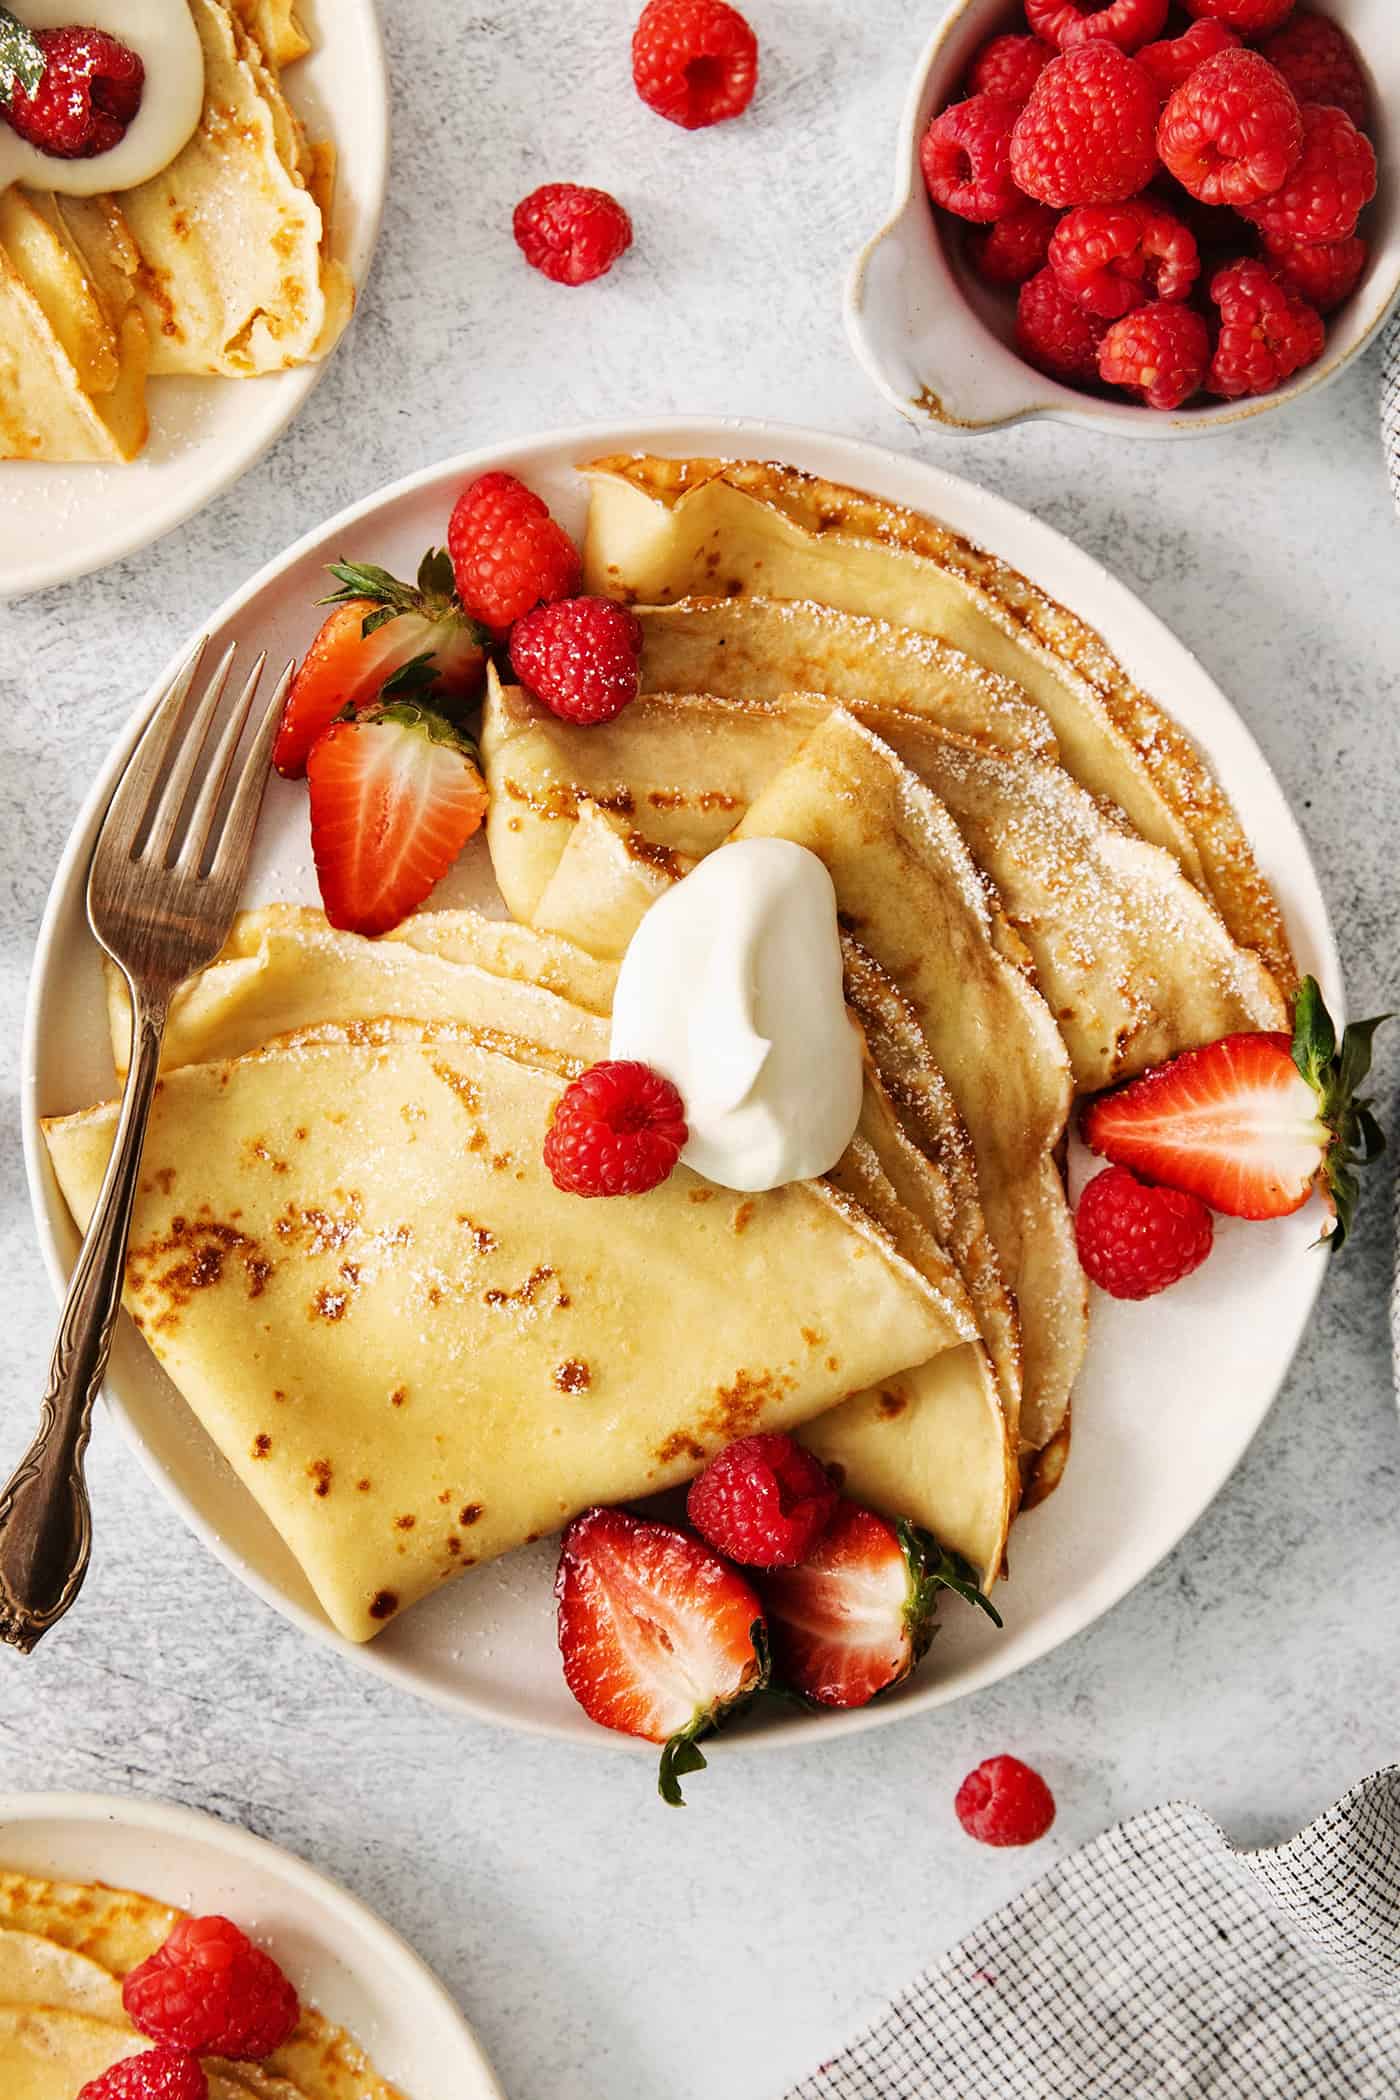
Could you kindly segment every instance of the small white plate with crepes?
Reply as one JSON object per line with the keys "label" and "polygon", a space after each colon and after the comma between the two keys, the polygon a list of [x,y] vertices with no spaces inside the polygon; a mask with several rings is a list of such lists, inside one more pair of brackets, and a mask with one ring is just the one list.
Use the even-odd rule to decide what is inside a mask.
{"label": "small white plate with crepes", "polygon": [[84,1794],[0,1794],[0,2089],[12,2100],[69,2100],[89,2081],[147,2046],[122,2007],[122,1981],[160,1949],[182,1916],[227,1918],[280,1966],[300,2000],[297,2024],[271,2055],[250,2063],[203,2056],[212,2100],[278,2095],[285,2100],[500,2100],[500,2090],[475,2037],[449,1994],[412,1950],[359,1901],[291,1854],[208,1815],[162,1802]]}
{"label": "small white plate with crepes", "polygon": [[[580,1741],[605,1739],[569,1697],[555,1645],[555,1533],[581,1509],[680,1487],[733,1435],[795,1427],[861,1500],[924,1526],[994,1586],[1005,1629],[949,1598],[929,1659],[887,1699],[814,1719],[768,1703],[720,1738],[735,1747],[858,1728],[953,1700],[1016,1671],[1095,1621],[1179,1541],[1229,1476],[1279,1388],[1326,1270],[1319,1205],[1262,1226],[1222,1218],[1207,1265],[1145,1305],[1087,1297],[1070,1227],[1063,1163],[1076,1100],[1200,1041],[1286,1023],[1291,989],[1309,972],[1338,1014],[1340,966],[1303,838],[1257,745],[1203,668],[1121,584],[1033,517],[937,469],[857,442],[765,423],[671,421],[558,435],[453,461],[393,487],[312,533],[227,602],[210,631],[281,660],[308,648],[327,563],[350,557],[411,575],[469,480],[494,467],[522,476],[583,550],[585,583],[641,608],[643,697],[602,729],[575,729],[493,680],[480,742],[493,801],[486,827],[421,911],[383,941],[331,934],[319,915],[303,782],[272,782],[240,929],[220,977],[201,982],[174,1033],[137,1216],[130,1303],[203,1425],[127,1318],[111,1355],[107,1403],[176,1510],[263,1599],[370,1671],[465,1713]],[[615,959],[652,899],[736,827],[821,850],[848,938],[847,989],[871,1048],[862,1153],[848,1172],[745,1199],[680,1169],[649,1196],[587,1203],[551,1188],[538,1149],[560,1081],[472,1067],[462,1029],[529,1041],[538,1067],[605,1057]],[[140,726],[139,709],[77,823],[42,929],[28,1020],[23,1117],[35,1216],[56,1286],[78,1244],[45,1139],[81,1212],[110,1139],[113,1053],[101,960],[84,923],[84,874],[101,811]]]}
{"label": "small white plate with crepes", "polygon": [[141,108],[125,137],[107,153],[86,160],[48,157],[0,126],[0,599],[14,598],[88,574],[136,551],[185,521],[248,470],[304,404],[348,325],[376,243],[388,172],[387,76],[374,0],[85,0],[29,0],[15,11],[36,32],[78,19],[127,43],[146,67]]}

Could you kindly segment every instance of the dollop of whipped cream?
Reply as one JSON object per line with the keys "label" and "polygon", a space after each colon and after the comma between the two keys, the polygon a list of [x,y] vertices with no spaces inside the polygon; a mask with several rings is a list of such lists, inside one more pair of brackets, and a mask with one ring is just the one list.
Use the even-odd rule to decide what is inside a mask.
{"label": "dollop of whipped cream", "polygon": [[24,0],[13,9],[35,32],[76,23],[107,32],[143,59],[145,78],[140,107],[119,144],[92,159],[60,160],[17,136],[6,124],[0,124],[0,188],[17,181],[38,189],[83,196],[135,187],[164,170],[184,147],[200,122],[205,90],[205,60],[201,39],[187,0]]}
{"label": "dollop of whipped cream", "polygon": [[853,1136],[861,1109],[863,1081],[861,1042],[846,1010],[835,892],[825,865],[807,849],[781,839],[752,839],[723,845],[652,906],[631,940],[620,969],[613,1007],[611,1057],[643,1060],[677,1085],[685,1106],[689,1141],[681,1156],[686,1164],[720,1186],[753,1193],[825,1173],[835,1165]]}

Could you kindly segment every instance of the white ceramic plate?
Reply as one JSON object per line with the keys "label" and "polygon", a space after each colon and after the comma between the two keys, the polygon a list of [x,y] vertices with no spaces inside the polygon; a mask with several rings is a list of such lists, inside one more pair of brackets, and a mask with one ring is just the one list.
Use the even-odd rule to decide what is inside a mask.
{"label": "white ceramic plate", "polygon": [[1320,0],[1319,10],[1347,28],[1367,62],[1372,78],[1373,134],[1379,158],[1379,190],[1362,223],[1373,252],[1357,290],[1329,322],[1323,357],[1273,394],[1236,402],[1200,400],[1171,413],[1151,410],[1126,398],[1101,399],[1040,374],[1017,354],[1014,344],[1014,301],[981,281],[965,260],[957,230],[945,214],[931,211],[919,166],[919,143],[932,116],[956,96],[974,52],[992,33],[1024,26],[1024,11],[1007,0],[952,0],[913,73],[896,145],[896,177],[890,216],[856,259],[844,302],[848,336],[859,362],[897,411],[923,426],[971,434],[1042,416],[1139,439],[1202,435],[1270,412],[1336,378],[1375,335],[1400,290],[1400,174],[1394,135],[1394,113],[1400,106],[1400,38],[1396,37],[1393,0]]}
{"label": "white ceramic plate", "polygon": [[503,2100],[502,2092],[468,2024],[445,1989],[416,1954],[366,1907],[299,1859],[210,1816],[161,1802],[82,1794],[0,1794],[0,1866],[37,1875],[130,1888],[200,1915],[227,1914],[274,1953],[304,2000],[356,2038],[382,2077],[399,2086],[406,2100]]}
{"label": "white ceramic plate", "polygon": [[[1088,1361],[1075,1398],[1075,1446],[1064,1486],[1014,1533],[1012,1581],[999,1594],[1006,1632],[951,1604],[931,1661],[897,1697],[848,1716],[766,1719],[726,1738],[735,1744],[779,1740],[793,1727],[851,1730],[951,1700],[1016,1670],[1090,1624],[1146,1574],[1200,1515],[1235,1466],[1283,1380],[1326,1265],[1310,1247],[1318,1220],[1303,1214],[1276,1227],[1222,1226],[1213,1261],[1175,1291],[1145,1307],[1098,1304]],[[1316,972],[1336,1013],[1340,973],[1324,902],[1297,827],[1258,747],[1201,666],[1129,592],[1065,539],[1003,501],[934,468],[857,442],[764,423],[671,421],[642,427],[594,428],[470,455],[411,478],[315,531],[233,597],[211,623],[215,639],[268,648],[275,662],[303,649],[314,631],[323,563],[349,553],[408,570],[429,542],[441,541],[453,498],[468,477],[506,466],[534,485],[570,529],[581,529],[586,503],[574,462],[621,450],[773,457],[933,513],[1002,555],[1095,625],[1136,675],[1203,744],[1228,785],[1283,904],[1301,965]],[[197,1425],[129,1324],[120,1323],[106,1389],[109,1406],[175,1507],[223,1559],[282,1612],[381,1676],[457,1709],[530,1730],[601,1742],[562,1684],[551,1627],[552,1548],[546,1543],[471,1574],[403,1616],[366,1648],[338,1642],[277,1535]],[[112,1091],[99,961],[84,918],[84,876],[100,815],[141,723],[142,705],[94,788],[55,882],[33,971],[24,1058],[23,1117],[30,1186],[41,1240],[56,1287],[68,1277],[77,1236],[49,1172],[38,1117],[86,1105]],[[304,786],[273,780],[250,883],[250,901],[315,897]],[[442,905],[490,898],[485,851],[473,848],[435,896]]]}
{"label": "white ceramic plate", "polygon": [[[256,380],[162,378],[152,381],[149,396],[151,435],[146,451],[130,465],[112,467],[0,461],[0,599],[14,598],[91,573],[136,551],[184,522],[234,483],[275,442],[317,385],[325,361]],[[309,0],[299,9],[315,48],[284,75],[287,94],[314,138],[332,138],[338,150],[338,168],[332,239],[334,252],[362,289],[377,240],[387,180],[389,146],[387,73],[374,0]]]}

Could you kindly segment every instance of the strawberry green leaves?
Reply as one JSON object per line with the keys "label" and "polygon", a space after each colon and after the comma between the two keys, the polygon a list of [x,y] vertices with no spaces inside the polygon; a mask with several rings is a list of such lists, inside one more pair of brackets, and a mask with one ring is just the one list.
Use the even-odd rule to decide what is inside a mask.
{"label": "strawberry green leaves", "polygon": [[1386,1141],[1369,1099],[1357,1093],[1371,1070],[1374,1034],[1390,1014],[1347,1026],[1338,1045],[1335,1027],[1316,980],[1309,976],[1303,980],[1296,1002],[1292,1053],[1295,1066],[1317,1095],[1320,1117],[1333,1136],[1321,1169],[1326,1193],[1335,1215],[1335,1227],[1326,1241],[1333,1252],[1341,1249],[1351,1228],[1359,1192],[1359,1171],[1374,1163],[1385,1150]]}

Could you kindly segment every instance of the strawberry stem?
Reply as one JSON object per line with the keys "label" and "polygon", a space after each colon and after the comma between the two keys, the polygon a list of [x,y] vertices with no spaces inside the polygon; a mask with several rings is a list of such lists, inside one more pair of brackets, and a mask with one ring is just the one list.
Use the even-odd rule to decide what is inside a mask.
{"label": "strawberry stem", "polygon": [[1335,1227],[1325,1241],[1332,1253],[1340,1250],[1350,1232],[1360,1191],[1358,1171],[1374,1163],[1385,1150],[1386,1140],[1369,1100],[1356,1092],[1371,1071],[1374,1033],[1392,1015],[1384,1014],[1346,1027],[1339,1048],[1335,1027],[1316,980],[1308,975],[1301,984],[1295,1007],[1292,1053],[1295,1066],[1317,1096],[1320,1118],[1332,1135],[1322,1170],[1325,1194],[1335,1216]]}

